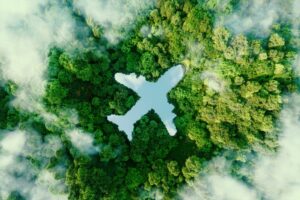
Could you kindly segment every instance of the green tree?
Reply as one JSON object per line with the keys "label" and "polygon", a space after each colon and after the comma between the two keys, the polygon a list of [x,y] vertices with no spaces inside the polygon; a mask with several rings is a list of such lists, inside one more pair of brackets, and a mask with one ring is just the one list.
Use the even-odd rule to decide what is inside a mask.
{"label": "green tree", "polygon": [[50,82],[47,87],[47,93],[46,98],[49,103],[54,104],[61,104],[63,99],[67,96],[68,92],[68,90],[60,84],[60,82],[56,80],[55,80],[51,82]]}
{"label": "green tree", "polygon": [[191,156],[186,160],[185,165],[182,169],[183,176],[187,179],[196,178],[194,177],[198,176],[201,169],[201,160],[196,156]]}
{"label": "green tree", "polygon": [[8,200],[25,200],[25,199],[18,191],[14,191],[12,192],[11,192],[7,199]]}
{"label": "green tree", "polygon": [[274,33],[272,34],[271,34],[268,45],[270,47],[268,48],[281,47],[285,45],[285,41],[279,34],[275,33]]}
{"label": "green tree", "polygon": [[214,48],[217,50],[221,51],[225,51],[227,47],[227,45],[230,35],[228,31],[224,28],[223,27],[219,27],[215,29],[214,28],[212,39],[214,43]]}
{"label": "green tree", "polygon": [[136,189],[137,187],[145,182],[146,178],[142,172],[141,170],[134,168],[129,168],[127,173],[126,180],[126,184],[129,189]]}
{"label": "green tree", "polygon": [[167,166],[169,173],[173,175],[174,176],[178,176],[180,174],[180,170],[177,162],[175,161],[171,161],[167,163]]}

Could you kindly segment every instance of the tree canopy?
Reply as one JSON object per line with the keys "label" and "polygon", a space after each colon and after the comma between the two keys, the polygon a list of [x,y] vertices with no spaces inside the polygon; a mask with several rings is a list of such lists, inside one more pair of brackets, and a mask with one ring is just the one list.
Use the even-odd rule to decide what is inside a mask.
{"label": "tree canopy", "polygon": [[[219,11],[215,11],[217,2],[213,0],[204,1],[184,0],[159,0],[154,8],[141,18],[127,36],[116,45],[109,44],[103,33],[103,27],[90,20],[83,20],[85,15],[72,8],[72,1],[68,1],[79,26],[85,28],[89,34],[83,39],[78,36],[77,41],[68,48],[52,47],[48,53],[47,85],[43,103],[47,112],[56,114],[60,117],[57,125],[50,124],[33,114],[23,113],[9,104],[13,99],[16,85],[12,83],[0,84],[0,130],[16,127],[19,122],[25,122],[44,135],[58,134],[64,144],[64,149],[57,153],[48,166],[52,168],[63,160],[68,163],[67,173],[56,177],[67,183],[70,200],[110,199],[149,199],[150,194],[159,190],[165,199],[175,199],[178,189],[198,176],[213,157],[227,150],[247,150],[255,152],[258,145],[275,150],[277,141],[276,122],[284,102],[282,98],[285,93],[293,92],[296,88],[292,62],[295,50],[290,39],[282,34],[284,26],[278,22],[278,27],[272,29],[269,37],[261,38],[245,34],[235,34],[226,26],[216,25],[215,21]],[[168,94],[168,98],[175,106],[177,134],[171,138],[159,117],[152,110],[144,116],[134,125],[133,140],[129,142],[124,132],[119,131],[117,127],[106,119],[109,114],[123,115],[135,104],[139,97],[132,91],[114,81],[114,74],[118,72],[139,74],[145,76],[147,80],[155,81],[169,68],[178,63],[183,64],[186,70],[183,80]],[[91,155],[82,154],[73,148],[62,129],[69,126],[68,121],[60,114],[66,109],[75,110],[78,114],[78,123],[75,127],[90,133],[93,139],[93,145],[100,151]],[[231,0],[224,9],[224,13],[230,13],[238,1]],[[23,199],[18,193],[12,193],[8,199]],[[143,26],[150,29],[147,35],[140,33]]]}

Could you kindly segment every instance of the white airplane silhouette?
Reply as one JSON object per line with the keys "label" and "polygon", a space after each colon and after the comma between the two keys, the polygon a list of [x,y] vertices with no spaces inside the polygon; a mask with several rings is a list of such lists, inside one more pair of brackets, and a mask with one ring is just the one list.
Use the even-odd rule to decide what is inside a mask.
{"label": "white airplane silhouette", "polygon": [[141,76],[137,76],[136,74],[132,73],[128,75],[120,73],[115,73],[115,80],[120,83],[133,90],[141,97],[132,108],[124,115],[111,115],[107,117],[108,120],[118,125],[119,131],[124,131],[127,135],[128,139],[131,140],[135,122],[136,122],[144,115],[152,109],[159,115],[167,130],[171,136],[175,135],[177,131],[175,126],[172,120],[177,116],[171,111],[175,108],[173,105],[168,103],[167,94],[171,89],[177,85],[179,81],[183,78],[184,73],[184,69],[182,65],[176,65],[163,74],[156,82],[150,82],[146,81],[145,77]]}

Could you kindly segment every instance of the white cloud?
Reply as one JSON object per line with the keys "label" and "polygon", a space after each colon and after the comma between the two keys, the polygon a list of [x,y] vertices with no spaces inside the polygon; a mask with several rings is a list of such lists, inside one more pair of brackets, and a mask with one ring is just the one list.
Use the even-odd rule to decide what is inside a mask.
{"label": "white cloud", "polygon": [[[44,167],[48,162],[51,157],[55,155],[56,151],[61,148],[61,144],[60,139],[54,136],[46,137],[43,143],[40,136],[33,132],[28,132],[17,130],[16,131],[4,133],[2,131],[3,138],[0,143],[0,199],[6,199],[11,192],[17,191],[27,199],[38,200],[64,200],[68,198],[64,193],[65,187],[62,182],[54,179],[53,174],[46,170],[40,171],[40,168],[33,165],[28,158],[29,157],[35,159]],[[49,190],[50,186],[56,194],[51,193]]]}
{"label": "white cloud", "polygon": [[280,7],[279,6],[279,1],[275,0],[271,1],[265,0],[252,0],[241,3],[239,10],[217,22],[229,27],[236,33],[244,33],[253,32],[260,35],[264,35],[264,36],[268,35],[272,24],[276,22],[279,18]]}
{"label": "white cloud", "polygon": [[71,140],[73,146],[83,153],[88,154],[94,154],[98,152],[99,152],[99,148],[93,145],[94,138],[89,134],[84,132],[83,131],[78,129],[74,129],[74,130],[67,132],[66,135],[70,138],[70,142]]}
{"label": "white cloud", "polygon": [[110,42],[114,44],[118,42],[122,38],[125,36],[121,29],[130,30],[135,20],[140,14],[144,12],[155,4],[156,0],[130,0],[132,1],[124,0],[112,0],[108,1],[102,0],[91,0],[87,3],[86,1],[82,0],[77,0],[74,5],[81,10],[87,17],[91,17],[96,23],[104,27],[104,35]]}
{"label": "white cloud", "polygon": [[164,31],[162,27],[160,25],[158,26],[143,25],[140,30],[140,33],[142,37],[147,38],[152,38],[153,36],[162,37],[164,35]]}
{"label": "white cloud", "polygon": [[200,76],[203,81],[204,79],[204,84],[209,88],[217,92],[222,92],[224,89],[224,84],[220,77],[215,73],[213,72],[208,71],[204,71],[201,75],[202,76]]}
{"label": "white cloud", "polygon": [[228,176],[224,176],[219,174],[212,174],[200,180],[193,183],[193,185],[183,192],[180,195],[183,200],[256,200],[257,198],[256,193],[252,190],[246,186],[240,183],[236,180]]}
{"label": "white cloud", "polygon": [[25,142],[25,133],[23,132],[19,132],[15,134],[10,134],[5,137],[1,140],[0,145],[2,147],[2,151],[4,151],[10,154],[14,154],[12,155],[18,154],[21,152],[24,146]]}
{"label": "white cloud", "polygon": [[67,42],[72,40],[73,36],[74,27],[70,12],[61,6],[57,2],[49,1],[41,1],[35,0],[31,1],[21,0],[14,0],[10,1],[0,0],[0,64],[1,78],[5,80],[11,80],[20,86],[17,93],[17,97],[15,104],[29,110],[39,109],[40,105],[37,105],[37,101],[44,93],[46,81],[45,73],[47,68],[47,54],[51,45],[56,44],[61,46]]}
{"label": "white cloud", "polygon": [[190,65],[195,66],[199,65],[201,62],[203,58],[204,46],[198,42],[192,41],[186,41],[187,49],[187,50],[186,54],[182,63],[185,65],[185,70],[188,71],[189,71]]}
{"label": "white cloud", "polygon": [[[268,0],[252,0],[248,1],[243,1],[232,14],[225,16],[219,16],[216,24],[218,25],[222,24],[230,28],[237,34],[242,33],[253,33],[258,36],[262,36],[264,37],[269,35],[272,25],[279,21],[279,19],[290,19],[296,28],[300,24],[298,19],[300,14],[298,7],[300,3],[300,0],[289,0],[285,1],[275,0],[270,1]],[[293,30],[296,31],[296,29]]]}
{"label": "white cloud", "polygon": [[254,179],[256,187],[266,195],[270,199],[282,200],[293,199],[300,199],[300,159],[299,155],[300,147],[300,136],[299,132],[300,128],[300,123],[299,119],[300,115],[300,94],[291,95],[289,107],[285,108],[281,114],[281,118],[283,131],[279,139],[280,148],[277,155],[270,156],[266,157],[262,157],[260,161],[257,162],[256,166]]}

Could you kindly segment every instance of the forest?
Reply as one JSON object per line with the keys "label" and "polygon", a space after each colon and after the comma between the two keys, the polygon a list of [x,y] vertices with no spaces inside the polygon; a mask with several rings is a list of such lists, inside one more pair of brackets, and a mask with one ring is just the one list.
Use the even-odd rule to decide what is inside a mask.
{"label": "forest", "polygon": [[[293,39],[290,24],[283,20],[273,25],[268,37],[260,37],[252,33],[236,34],[228,27],[216,24],[217,19],[234,11],[242,0],[231,0],[223,7],[217,7],[217,0],[159,0],[135,20],[132,30],[124,33],[127,37],[112,45],[104,35],[104,28],[74,8],[72,0],[66,0],[65,5],[71,10],[77,26],[76,41],[65,48],[53,46],[49,50],[46,76],[48,81],[42,101],[47,112],[55,114],[59,118],[54,122],[49,122],[37,113],[26,111],[10,105],[19,86],[13,82],[0,82],[0,130],[24,129],[38,132],[42,139],[52,135],[59,137],[63,144],[63,148],[56,152],[45,167],[55,173],[55,178],[64,182],[67,187],[68,199],[72,200],[157,199],[155,195],[160,194],[164,200],[179,199],[178,192],[182,187],[191,183],[207,170],[208,162],[216,156],[223,155],[232,163],[231,174],[251,186],[251,178],[240,173],[239,168],[247,162],[251,165],[251,159],[245,159],[249,154],[256,155],[261,148],[276,152],[278,145],[278,131],[280,127],[277,122],[281,110],[285,103],[284,95],[297,91],[297,79],[292,65],[298,48]],[[171,67],[181,63],[185,68],[185,75],[182,81],[168,93],[168,99],[175,107],[175,124],[178,131],[175,136],[171,137],[157,114],[152,110],[144,116],[134,126],[133,138],[130,142],[125,133],[119,131],[117,126],[106,119],[111,114],[123,115],[140,99],[136,93],[115,81],[114,74],[120,72],[127,74],[134,73],[145,76],[148,81],[155,81]],[[93,146],[98,150],[90,154],[79,150],[71,141],[66,132],[74,128],[80,129],[93,138]],[[78,113],[78,122],[74,123],[68,119],[67,110]],[[9,200],[26,199],[18,191],[10,193]],[[63,164],[67,167],[66,173],[55,172],[56,167]],[[32,156],[31,163],[38,168],[44,166]]]}

